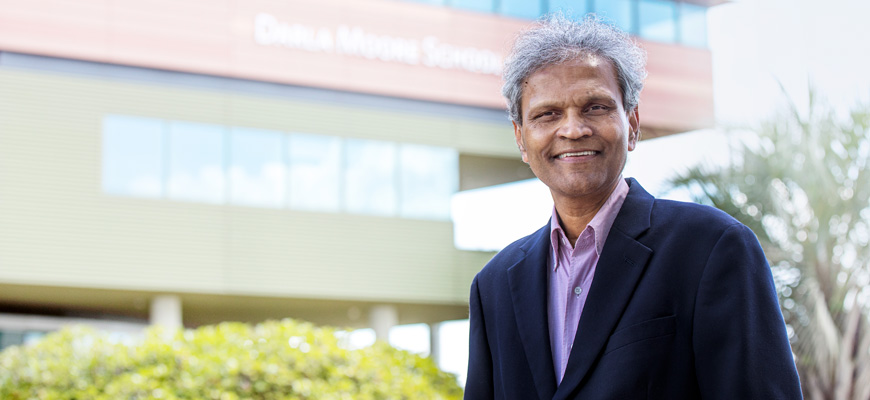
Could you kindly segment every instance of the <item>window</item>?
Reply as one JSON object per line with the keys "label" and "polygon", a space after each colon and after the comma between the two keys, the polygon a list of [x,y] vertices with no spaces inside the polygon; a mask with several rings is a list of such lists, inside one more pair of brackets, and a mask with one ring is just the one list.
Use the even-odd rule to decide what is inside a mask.
{"label": "window", "polygon": [[588,11],[587,0],[551,0],[548,2],[549,12],[553,12],[560,11],[564,13],[566,17],[576,20],[582,19]]}
{"label": "window", "polygon": [[216,125],[176,121],[171,121],[169,125],[169,162],[168,197],[173,200],[194,201],[219,204],[225,200],[225,182],[223,165],[224,147],[224,128]]}
{"label": "window", "polygon": [[374,215],[441,220],[449,220],[451,196],[458,190],[458,152],[450,148],[299,133],[291,133],[243,127],[228,127],[217,125],[126,116],[110,115],[104,118],[103,127],[102,184],[104,193],[127,196],[222,204],[328,212],[345,212]]}
{"label": "window", "polygon": [[102,188],[105,193],[150,198],[160,198],[163,194],[163,161],[162,157],[164,144],[163,121],[156,119],[114,115],[104,117],[103,126],[102,173]]}
{"label": "window", "polygon": [[289,204],[290,208],[302,210],[336,212],[340,210],[340,198],[341,167],[342,155],[340,138],[327,136],[293,133],[288,136],[289,183]]}
{"label": "window", "polygon": [[652,40],[671,43],[676,42],[676,4],[670,1],[654,0],[640,0],[639,7],[639,33],[641,37]]}
{"label": "window", "polygon": [[240,205],[280,208],[284,206],[285,181],[285,170],[283,160],[283,136],[282,132],[245,128],[233,128],[231,135],[229,174],[230,196],[230,203]]}
{"label": "window", "polygon": [[439,219],[449,219],[451,197],[458,189],[458,154],[454,149],[407,144],[403,144],[400,149],[401,203],[400,216],[410,218]]}
{"label": "window", "polygon": [[494,8],[494,0],[450,0],[450,3],[453,7],[463,9],[474,11],[485,12],[493,12]]}
{"label": "window", "polygon": [[598,15],[605,18],[623,31],[630,32],[634,32],[632,21],[632,0],[594,0],[594,12]]}
{"label": "window", "polygon": [[698,47],[707,47],[707,26],[706,22],[707,8],[701,6],[685,3],[680,3],[679,25],[680,29],[680,42],[686,45]]}
{"label": "window", "polygon": [[13,346],[25,345],[37,342],[45,336],[46,332],[29,330],[21,331],[5,330],[7,331],[0,330],[0,350]]}
{"label": "window", "polygon": [[418,324],[397,325],[390,328],[388,335],[388,341],[390,345],[396,348],[424,356],[428,356],[431,352],[430,344],[431,340],[430,326],[425,323],[416,323]]}
{"label": "window", "polygon": [[397,208],[396,175],[396,159],[397,147],[395,143],[355,139],[347,139],[345,143],[345,207],[348,212],[375,215],[395,215]]}
{"label": "window", "polygon": [[24,333],[17,331],[0,331],[0,350],[9,347],[24,344]]}
{"label": "window", "polygon": [[504,15],[520,18],[535,19],[542,14],[541,1],[517,0],[501,0],[499,3],[498,12]]}

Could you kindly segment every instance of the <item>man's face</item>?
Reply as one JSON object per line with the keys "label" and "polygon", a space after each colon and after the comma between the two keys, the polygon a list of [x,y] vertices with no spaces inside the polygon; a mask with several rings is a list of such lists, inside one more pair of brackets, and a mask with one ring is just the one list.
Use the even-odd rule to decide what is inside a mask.
{"label": "man's face", "polygon": [[535,175],[549,187],[555,199],[586,199],[597,201],[599,197],[607,196],[616,185],[627,158],[627,152],[635,149],[639,122],[637,110],[624,110],[614,67],[608,60],[594,55],[582,55],[570,61],[542,68],[531,75],[524,83],[521,105],[522,127],[514,123],[516,141],[524,162],[528,163]]}

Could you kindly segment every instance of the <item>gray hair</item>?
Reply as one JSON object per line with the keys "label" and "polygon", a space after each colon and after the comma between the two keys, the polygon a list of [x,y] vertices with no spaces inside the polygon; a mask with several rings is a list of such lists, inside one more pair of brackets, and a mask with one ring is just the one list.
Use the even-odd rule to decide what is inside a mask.
{"label": "gray hair", "polygon": [[570,20],[560,13],[555,13],[542,18],[530,29],[521,33],[517,38],[511,52],[506,59],[503,72],[504,83],[502,89],[502,93],[507,102],[509,118],[518,125],[522,125],[521,106],[524,81],[535,72],[544,67],[569,61],[582,54],[593,54],[609,60],[615,67],[624,109],[633,110],[638,104],[646,72],[646,54],[628,34],[605,22],[602,18],[589,14],[580,22]]}

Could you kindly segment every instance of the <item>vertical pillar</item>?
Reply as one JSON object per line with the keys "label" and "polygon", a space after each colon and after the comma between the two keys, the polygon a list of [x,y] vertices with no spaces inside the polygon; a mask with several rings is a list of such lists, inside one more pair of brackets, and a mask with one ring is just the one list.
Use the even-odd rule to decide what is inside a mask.
{"label": "vertical pillar", "polygon": [[389,341],[389,329],[398,324],[398,312],[397,307],[390,305],[378,305],[372,307],[369,314],[369,322],[371,327],[375,332],[376,340]]}
{"label": "vertical pillar", "polygon": [[182,317],[182,306],[180,297],[173,295],[158,295],[151,299],[149,314],[150,314],[150,324],[155,325],[160,325],[164,327],[172,329],[183,328]]}
{"label": "vertical pillar", "polygon": [[429,323],[430,339],[430,357],[440,369],[440,330],[441,322],[435,323]]}

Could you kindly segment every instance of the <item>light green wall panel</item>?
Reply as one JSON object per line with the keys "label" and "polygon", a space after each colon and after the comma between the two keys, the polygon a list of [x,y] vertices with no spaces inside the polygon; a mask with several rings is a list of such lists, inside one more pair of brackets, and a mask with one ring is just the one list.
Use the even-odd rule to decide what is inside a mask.
{"label": "light green wall panel", "polygon": [[105,114],[118,114],[375,139],[454,147],[463,153],[507,157],[516,156],[510,126],[322,104],[308,104],[281,99],[7,69],[0,69],[0,281],[7,283],[200,293],[281,296],[297,298],[377,301],[459,305],[466,302],[471,278],[493,254],[457,251],[452,244],[452,223],[342,214],[313,213],[106,196],[101,191],[101,123]]}

